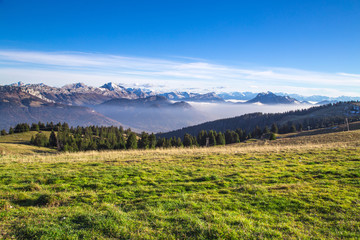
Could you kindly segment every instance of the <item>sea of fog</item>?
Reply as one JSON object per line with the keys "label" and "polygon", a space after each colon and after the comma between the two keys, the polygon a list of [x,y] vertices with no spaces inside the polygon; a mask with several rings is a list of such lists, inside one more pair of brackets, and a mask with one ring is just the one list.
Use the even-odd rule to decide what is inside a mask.
{"label": "sea of fog", "polygon": [[215,103],[193,102],[188,102],[193,108],[202,113],[206,117],[206,121],[211,121],[224,118],[229,118],[249,113],[261,112],[264,113],[281,113],[293,110],[305,109],[315,106],[308,104],[305,105],[301,104],[286,104],[276,105],[252,104],[247,104],[225,103]]}
{"label": "sea of fog", "polygon": [[96,111],[119,122],[124,126],[129,127],[138,132],[144,131],[151,132],[166,132],[179,129],[186,127],[191,126],[210,121],[238,116],[248,113],[260,112],[265,113],[279,113],[292,110],[308,108],[315,105],[297,105],[293,104],[289,105],[270,105],[250,104],[228,103],[218,103],[188,102],[193,108],[163,107],[145,107],[141,106],[131,107],[105,106],[100,105],[94,108]]}

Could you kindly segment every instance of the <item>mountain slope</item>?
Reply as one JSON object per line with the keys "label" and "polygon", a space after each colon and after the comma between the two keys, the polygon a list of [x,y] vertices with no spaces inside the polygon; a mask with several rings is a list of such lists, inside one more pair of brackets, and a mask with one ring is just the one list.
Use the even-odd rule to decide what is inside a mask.
{"label": "mountain slope", "polygon": [[67,122],[70,126],[100,125],[110,126],[113,125],[117,126],[121,125],[120,122],[111,119],[102,115],[87,107],[71,106],[49,102],[25,92],[20,87],[0,86],[0,129],[8,129],[9,127],[21,122],[31,123],[40,121],[43,122]]}
{"label": "mountain slope", "polygon": [[185,102],[177,102],[173,103],[162,96],[151,96],[151,97],[135,99],[113,99],[101,104],[93,106],[96,111],[106,116],[119,121],[134,128],[150,132],[170,131],[171,130],[196,124],[204,121],[205,117],[187,103]]}
{"label": "mountain slope", "polygon": [[288,96],[278,96],[271,92],[267,92],[265,93],[260,93],[254,98],[246,102],[247,103],[252,103],[271,104],[299,104],[300,102],[295,99]]}
{"label": "mountain slope", "polygon": [[127,91],[120,87],[112,89],[108,86],[113,84],[111,83],[106,84],[99,88],[90,87],[82,83],[76,83],[74,84],[66,85],[60,88],[55,87],[51,87],[43,84],[16,84],[21,90],[39,98],[48,102],[70,105],[85,106],[102,103],[108,100],[115,98],[138,98],[135,94],[128,93]]}
{"label": "mountain slope", "polygon": [[116,99],[112,99],[101,104],[101,106],[107,106],[128,107],[164,107],[162,108],[169,107],[176,107],[191,108],[191,107],[188,103],[184,102],[179,102],[173,103],[169,101],[166,97],[160,96],[153,96],[149,97],[136,99],[126,99],[122,98]]}
{"label": "mountain slope", "polygon": [[201,124],[165,133],[159,134],[160,137],[183,137],[186,132],[195,136],[202,130],[212,130],[225,132],[227,130],[234,130],[240,128],[248,132],[253,130],[257,126],[263,128],[266,126],[270,127],[274,123],[278,124],[279,126],[290,123],[297,124],[302,124],[305,129],[308,125],[322,127],[326,127],[326,123],[336,123],[338,122],[343,123],[346,118],[353,120],[360,120],[360,104],[355,102],[350,102],[344,103],[340,102],[340,103],[319,106],[304,110],[297,110],[284,113],[270,114],[257,113],[247,114],[232,118],[222,119]]}

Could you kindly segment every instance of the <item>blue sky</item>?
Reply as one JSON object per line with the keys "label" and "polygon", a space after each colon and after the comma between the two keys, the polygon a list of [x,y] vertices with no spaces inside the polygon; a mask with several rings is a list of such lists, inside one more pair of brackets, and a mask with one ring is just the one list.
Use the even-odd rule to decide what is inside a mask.
{"label": "blue sky", "polygon": [[29,83],[42,82],[52,85],[62,85],[71,82],[84,82],[90,85],[97,86],[104,82],[112,81],[130,86],[150,86],[156,89],[193,89],[199,91],[280,91],[307,95],[322,94],[331,96],[346,95],[360,95],[360,0],[269,1],[186,1],[98,1],[0,0],[0,84],[6,84],[20,80]]}

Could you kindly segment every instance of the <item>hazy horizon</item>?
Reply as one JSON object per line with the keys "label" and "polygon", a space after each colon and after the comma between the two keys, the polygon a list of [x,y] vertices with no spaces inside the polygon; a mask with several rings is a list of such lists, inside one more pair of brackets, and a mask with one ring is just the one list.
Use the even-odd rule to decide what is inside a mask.
{"label": "hazy horizon", "polygon": [[45,1],[1,0],[0,8],[0,84],[8,84],[20,81],[27,83],[42,83],[57,87],[76,82],[82,82],[91,86],[98,86],[107,82],[118,83],[130,87],[149,87],[157,91],[230,92],[281,92],[306,96],[321,95],[332,97],[345,96],[360,96],[360,74],[358,66],[360,53],[360,45],[356,42],[360,37],[358,21],[360,12],[360,3],[356,1],[334,1],[330,2],[316,1],[229,1],[222,3],[215,1],[158,1],[150,3],[146,1],[107,1],[103,2],[78,0],[77,2],[66,0],[59,2]]}

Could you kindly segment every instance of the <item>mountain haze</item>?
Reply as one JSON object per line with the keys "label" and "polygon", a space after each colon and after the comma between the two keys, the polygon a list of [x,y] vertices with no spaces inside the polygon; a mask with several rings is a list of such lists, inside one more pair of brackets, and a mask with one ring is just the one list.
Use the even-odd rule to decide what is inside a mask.
{"label": "mountain haze", "polygon": [[119,122],[104,116],[87,107],[79,106],[71,106],[47,101],[23,91],[17,87],[5,86],[0,86],[0,129],[7,129],[10,127],[22,122],[31,123],[40,121],[43,122],[66,122],[72,126],[99,125],[110,126],[112,125],[117,126],[124,125]]}

